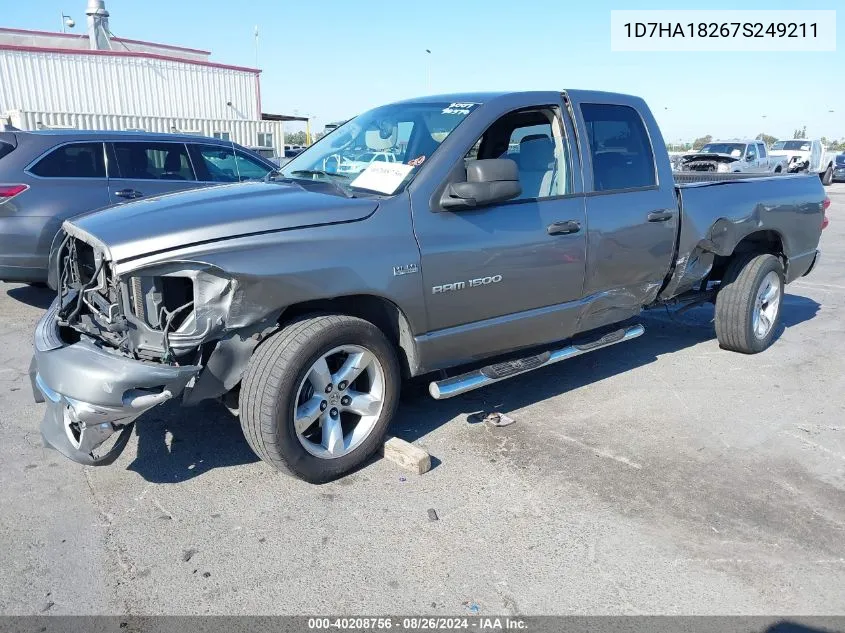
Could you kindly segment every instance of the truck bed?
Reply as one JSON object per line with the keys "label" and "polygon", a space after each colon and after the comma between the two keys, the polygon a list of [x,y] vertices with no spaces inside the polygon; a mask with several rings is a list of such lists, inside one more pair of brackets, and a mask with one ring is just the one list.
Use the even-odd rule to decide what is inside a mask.
{"label": "truck bed", "polygon": [[676,184],[681,185],[696,183],[717,182],[739,180],[744,180],[766,178],[781,178],[788,174],[756,173],[728,173],[706,172],[673,172],[673,176]]}
{"label": "truck bed", "polygon": [[[667,299],[694,288],[706,277],[717,256],[729,256],[743,237],[760,231],[780,243],[778,247],[789,260],[786,282],[791,282],[806,271],[814,259],[822,225],[824,190],[817,174],[778,175],[714,174],[674,174],[681,213],[681,223],[676,251],[677,255],[670,278],[660,295],[660,299]],[[818,221],[810,221],[808,216],[816,216]]]}

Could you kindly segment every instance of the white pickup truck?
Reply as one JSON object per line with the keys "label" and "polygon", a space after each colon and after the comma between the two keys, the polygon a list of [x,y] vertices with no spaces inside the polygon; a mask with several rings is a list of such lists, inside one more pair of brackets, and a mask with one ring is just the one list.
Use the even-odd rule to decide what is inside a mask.
{"label": "white pickup truck", "polygon": [[755,173],[785,173],[787,169],[787,162],[784,156],[772,156],[767,150],[765,143],[758,140],[747,140],[745,141],[719,141],[708,143],[695,153],[686,154],[682,157],[680,171],[687,172]]}
{"label": "white pickup truck", "polygon": [[793,139],[776,141],[772,146],[770,155],[784,158],[787,162],[787,172],[792,173],[815,173],[819,175],[824,185],[829,185],[833,182],[835,165],[834,164],[835,153],[827,151],[825,146],[820,139]]}

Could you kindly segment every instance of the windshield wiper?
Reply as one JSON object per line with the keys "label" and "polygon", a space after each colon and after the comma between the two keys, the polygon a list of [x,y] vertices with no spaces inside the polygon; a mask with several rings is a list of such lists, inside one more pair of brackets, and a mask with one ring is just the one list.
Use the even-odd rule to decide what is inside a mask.
{"label": "windshield wiper", "polygon": [[351,176],[344,174],[334,172],[330,172],[323,170],[297,170],[290,172],[291,174],[312,175],[334,176],[346,179],[349,179]]}
{"label": "windshield wiper", "polygon": [[[346,179],[350,177],[344,174],[340,174],[319,170],[297,170],[290,172],[293,175],[307,175],[337,176]],[[346,198],[355,198],[354,194],[332,179],[320,181],[329,184]],[[308,181],[307,180],[299,179],[299,183]]]}

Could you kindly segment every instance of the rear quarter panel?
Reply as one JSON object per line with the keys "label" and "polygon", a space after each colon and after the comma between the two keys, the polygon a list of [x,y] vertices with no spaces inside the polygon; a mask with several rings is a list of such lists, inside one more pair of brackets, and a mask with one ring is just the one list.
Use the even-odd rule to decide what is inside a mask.
{"label": "rear quarter panel", "polygon": [[670,281],[659,296],[664,300],[687,290],[707,275],[716,256],[729,256],[744,238],[758,231],[774,231],[780,237],[787,260],[787,283],[804,274],[811,262],[820,239],[825,193],[818,177],[814,174],[731,180],[683,185],[678,188],[681,201],[681,228],[675,269]]}

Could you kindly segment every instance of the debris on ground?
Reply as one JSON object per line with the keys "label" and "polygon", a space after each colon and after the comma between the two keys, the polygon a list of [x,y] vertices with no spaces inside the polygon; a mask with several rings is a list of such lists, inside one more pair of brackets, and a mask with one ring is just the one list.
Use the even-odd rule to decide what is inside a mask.
{"label": "debris on ground", "polygon": [[496,427],[503,427],[508,426],[516,422],[516,420],[506,415],[506,414],[493,411],[491,412],[482,411],[469,415],[467,418],[468,423],[473,424],[484,423]]}
{"label": "debris on ground", "polygon": [[55,604],[53,601],[49,601],[42,603],[42,604],[40,608],[40,612],[44,613],[51,609]]}
{"label": "debris on ground", "polygon": [[209,578],[211,575],[211,573],[206,571],[202,574],[204,578]]}
{"label": "debris on ground", "polygon": [[468,601],[464,601],[462,604],[470,613],[475,614],[479,613],[480,609],[479,605],[477,603]]}
{"label": "debris on ground", "polygon": [[198,553],[198,549],[191,548],[184,551],[182,557],[183,562],[189,562],[193,556],[197,553]]}
{"label": "debris on ground", "polygon": [[399,481],[401,482],[405,482],[408,480],[404,477],[399,477]]}
{"label": "debris on ground", "polygon": [[395,463],[401,467],[416,474],[423,474],[431,469],[431,457],[427,451],[415,445],[396,437],[388,437],[382,447],[382,454],[386,459]]}
{"label": "debris on ground", "polygon": [[438,521],[439,519],[438,515],[435,509],[431,508],[427,511],[430,522],[431,521]]}

